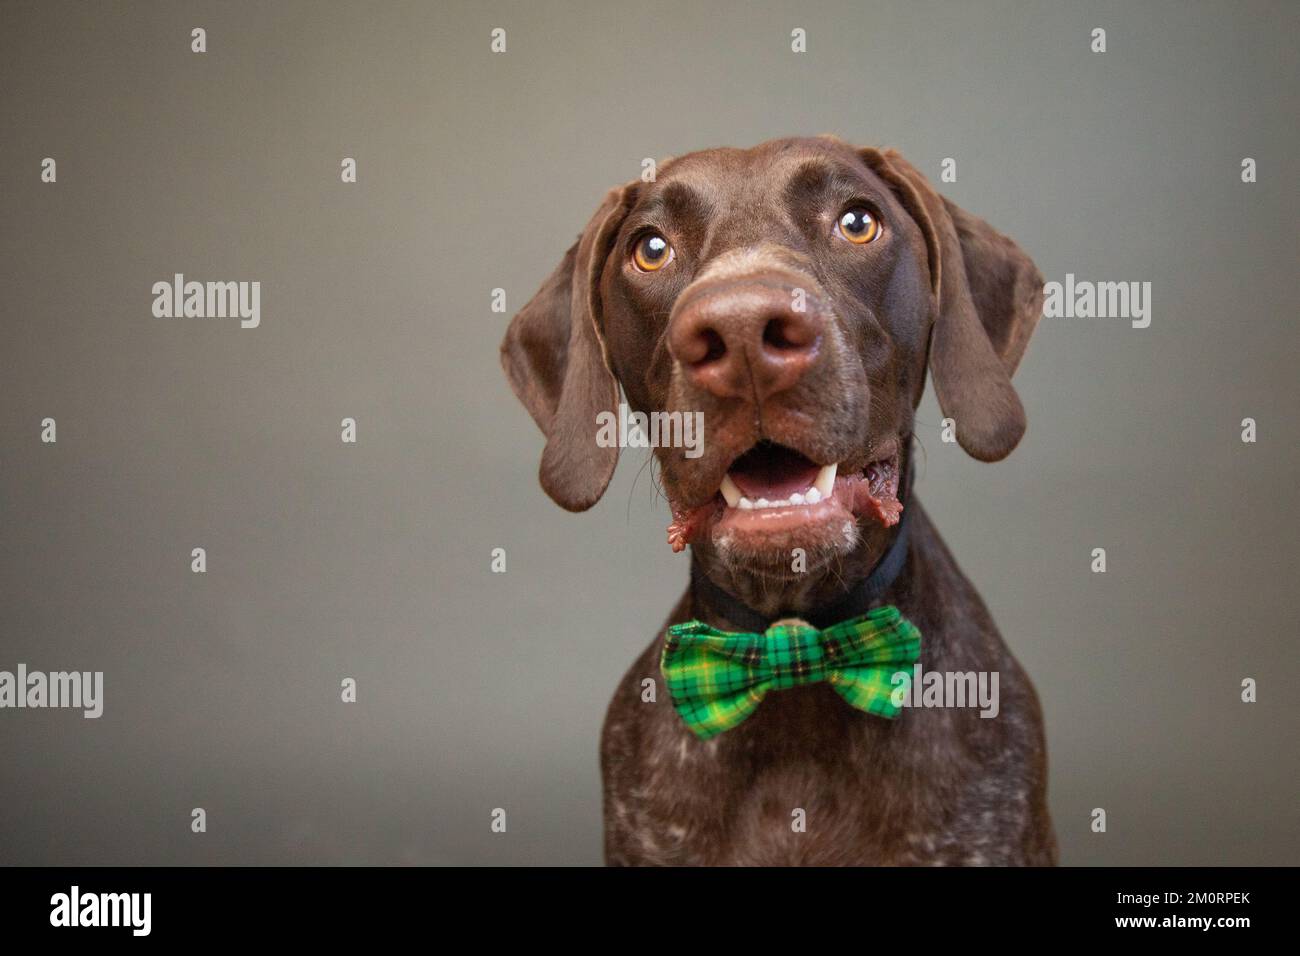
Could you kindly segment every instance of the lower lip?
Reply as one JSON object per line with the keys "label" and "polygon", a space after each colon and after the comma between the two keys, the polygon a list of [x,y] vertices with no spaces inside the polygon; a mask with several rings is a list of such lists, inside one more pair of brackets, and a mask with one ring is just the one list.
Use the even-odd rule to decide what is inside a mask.
{"label": "lower lip", "polygon": [[724,508],[715,525],[719,531],[734,530],[769,532],[782,532],[813,524],[828,522],[835,519],[853,521],[852,515],[839,498],[840,484],[838,480],[835,493],[815,504],[792,505],[757,509]]}

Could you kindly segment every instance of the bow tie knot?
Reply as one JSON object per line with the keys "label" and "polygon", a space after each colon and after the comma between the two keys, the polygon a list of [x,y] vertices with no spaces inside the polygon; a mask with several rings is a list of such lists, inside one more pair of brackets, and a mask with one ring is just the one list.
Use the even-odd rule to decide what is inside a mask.
{"label": "bow tie knot", "polygon": [[698,620],[668,627],[661,663],[666,685],[678,713],[695,734],[705,740],[738,725],[755,711],[768,692],[826,682],[853,707],[886,718],[896,717],[901,708],[893,702],[894,673],[909,669],[919,657],[920,633],[895,607],[887,606],[821,630],[798,619],[779,620],[760,633],[720,631]]}

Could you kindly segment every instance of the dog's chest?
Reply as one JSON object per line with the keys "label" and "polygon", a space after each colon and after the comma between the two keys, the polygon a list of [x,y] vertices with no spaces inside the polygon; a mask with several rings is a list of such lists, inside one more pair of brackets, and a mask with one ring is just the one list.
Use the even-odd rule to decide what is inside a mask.
{"label": "dog's chest", "polygon": [[944,801],[933,786],[917,787],[918,778],[942,783],[922,765],[949,759],[945,754],[923,754],[908,749],[910,734],[902,724],[864,715],[847,707],[827,686],[794,689],[771,696],[744,725],[704,742],[686,732],[672,712],[654,714],[649,744],[631,761],[636,770],[610,795],[609,811],[624,821],[621,854],[627,862],[647,864],[772,865],[912,864],[930,862],[944,853]]}

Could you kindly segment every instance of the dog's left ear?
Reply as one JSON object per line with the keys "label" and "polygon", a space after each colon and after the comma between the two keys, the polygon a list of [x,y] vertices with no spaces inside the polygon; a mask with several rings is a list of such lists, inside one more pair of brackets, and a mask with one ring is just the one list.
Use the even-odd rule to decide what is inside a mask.
{"label": "dog's left ear", "polygon": [[893,150],[864,149],[859,151],[868,165],[887,182],[921,228],[926,240],[936,311],[930,342],[929,364],[941,410],[954,421],[958,443],[976,459],[989,462],[1004,459],[1018,444],[1026,428],[1025,412],[1010,380],[1042,311],[1043,278],[1031,259],[1009,238],[940,196],[917,170]]}
{"label": "dog's left ear", "polygon": [[615,414],[619,395],[617,382],[609,367],[601,329],[599,283],[604,264],[629,207],[631,187],[612,188],[580,236],[536,294],[512,320],[500,349],[502,364],[513,390],[547,438],[538,476],[543,489],[557,503],[569,511],[584,511],[596,503],[609,483],[617,464],[618,448],[597,445],[597,416],[605,410]]}

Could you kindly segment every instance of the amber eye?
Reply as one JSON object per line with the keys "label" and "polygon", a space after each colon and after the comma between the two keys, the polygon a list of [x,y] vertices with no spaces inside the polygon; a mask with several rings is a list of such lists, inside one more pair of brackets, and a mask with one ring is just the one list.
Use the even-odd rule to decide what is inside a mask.
{"label": "amber eye", "polygon": [[869,210],[863,207],[854,207],[844,212],[840,217],[837,224],[837,228],[842,237],[856,244],[864,244],[872,241],[878,237],[880,230],[879,222]]}
{"label": "amber eye", "polygon": [[638,240],[633,249],[633,260],[637,268],[644,272],[655,272],[672,260],[674,255],[672,247],[665,238],[657,233],[649,233]]}

